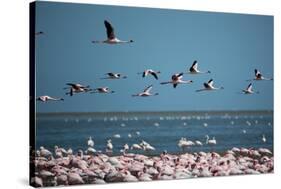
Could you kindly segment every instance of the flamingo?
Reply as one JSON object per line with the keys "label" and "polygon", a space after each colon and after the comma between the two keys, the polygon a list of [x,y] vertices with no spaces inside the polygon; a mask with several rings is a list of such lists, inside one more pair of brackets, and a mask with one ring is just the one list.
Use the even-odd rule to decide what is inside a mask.
{"label": "flamingo", "polygon": [[142,76],[143,78],[149,75],[152,75],[157,81],[158,79],[158,75],[156,75],[162,73],[159,71],[155,71],[151,69],[146,69],[148,70],[144,70],[143,72],[137,74],[142,74]]}
{"label": "flamingo", "polygon": [[114,29],[110,23],[106,20],[105,19],[104,24],[106,28],[107,35],[107,39],[103,41],[92,41],[92,43],[98,43],[113,44],[129,43],[135,42],[132,40],[124,41],[117,38],[114,33]]}
{"label": "flamingo", "polygon": [[69,87],[71,88],[67,87],[63,89],[70,89],[70,91],[65,94],[68,95],[72,96],[75,94],[73,93],[78,93],[91,91],[92,90],[88,87],[90,87],[89,85],[87,86],[81,85],[83,84],[75,83],[68,83],[65,85],[71,86]]}
{"label": "flamingo", "polygon": [[253,91],[253,87],[251,82],[247,87],[247,88],[241,91],[245,94],[252,94],[257,93],[258,95],[259,91],[255,92]]}
{"label": "flamingo", "polygon": [[186,147],[190,147],[190,146],[194,145],[194,142],[186,140],[186,138],[181,138],[178,143],[178,145],[181,149],[182,147],[183,152]]}
{"label": "flamingo", "polygon": [[127,144],[126,143],[123,147],[123,151],[126,153],[129,149],[129,145]]}
{"label": "flamingo", "polygon": [[113,137],[116,138],[121,138],[121,135],[119,134],[114,134]]}
{"label": "flamingo", "polygon": [[213,79],[210,79],[207,83],[203,83],[204,87],[203,89],[196,90],[196,92],[207,91],[217,90],[224,89],[224,87],[221,87],[217,88],[213,86]]}
{"label": "flamingo", "polygon": [[36,98],[38,99],[36,100],[44,102],[51,101],[62,101],[65,99],[61,98],[56,98],[45,95],[44,96],[40,96]]}
{"label": "flamingo", "polygon": [[196,145],[202,146],[203,145],[201,141],[197,140],[195,142]]}
{"label": "flamingo", "polygon": [[108,76],[109,77],[101,78],[102,79],[125,79],[128,77],[126,76],[122,76],[122,74],[120,73],[116,73],[111,72],[104,74]]}
{"label": "flamingo", "polygon": [[188,84],[193,82],[192,80],[188,80],[186,81],[182,80],[183,74],[185,73],[179,73],[172,75],[171,80],[171,81],[166,82],[162,82],[159,84],[173,84],[173,87],[176,88],[178,84]]}
{"label": "flamingo", "polygon": [[216,140],[214,136],[213,139],[209,139],[209,137],[210,136],[206,135],[206,144],[209,144],[216,145],[217,141],[216,143]]}
{"label": "flamingo", "polygon": [[56,145],[55,144],[54,149],[55,153],[59,153],[63,156],[67,156],[68,155],[67,151],[63,148],[59,147]]}
{"label": "flamingo", "polygon": [[93,90],[94,91],[90,93],[115,93],[115,91],[111,91],[108,87],[99,87],[101,88],[97,88]]}
{"label": "flamingo", "polygon": [[255,69],[254,72],[255,72],[255,76],[254,80],[258,80],[256,81],[263,80],[273,80],[273,78],[267,78],[263,76],[259,70]]}
{"label": "flamingo", "polygon": [[52,156],[52,154],[49,150],[45,149],[42,145],[40,148],[40,156],[43,157],[47,158]]}
{"label": "flamingo", "polygon": [[199,71],[198,68],[198,64],[197,60],[195,60],[192,65],[189,69],[189,72],[187,73],[192,74],[197,74],[208,73],[212,73],[209,71]]}
{"label": "flamingo", "polygon": [[143,148],[138,144],[134,144],[131,146],[131,150],[141,150]]}
{"label": "flamingo", "polygon": [[89,155],[94,155],[95,152],[96,154],[96,150],[92,147],[90,145],[86,151],[86,154]]}
{"label": "flamingo", "polygon": [[113,148],[113,146],[111,142],[111,139],[107,140],[107,146],[106,150],[110,152],[112,152]]}
{"label": "flamingo", "polygon": [[131,95],[134,97],[146,97],[159,95],[159,93],[154,93],[154,94],[149,92],[151,91],[153,85],[149,85],[151,86],[146,87],[143,92],[141,92],[137,94]]}
{"label": "flamingo", "polygon": [[87,143],[89,147],[93,147],[94,146],[94,142],[91,137],[92,136],[90,136],[87,142]]}

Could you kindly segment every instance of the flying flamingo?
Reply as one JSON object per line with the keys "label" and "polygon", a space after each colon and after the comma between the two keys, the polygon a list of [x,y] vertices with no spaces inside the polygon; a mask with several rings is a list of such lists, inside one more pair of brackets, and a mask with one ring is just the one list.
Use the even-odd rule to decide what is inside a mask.
{"label": "flying flamingo", "polygon": [[171,80],[171,81],[166,82],[162,82],[159,84],[173,84],[173,87],[176,88],[178,84],[188,84],[193,82],[192,80],[188,80],[186,81],[182,80],[183,74],[185,73],[179,73],[172,75]]}
{"label": "flying flamingo", "polygon": [[65,99],[61,98],[56,98],[45,95],[44,96],[40,96],[36,98],[38,99],[36,100],[44,102],[51,101],[62,101]]}
{"label": "flying flamingo", "polygon": [[134,97],[146,97],[159,95],[159,93],[153,93],[155,94],[150,93],[151,89],[152,89],[152,85],[151,85],[147,87],[146,87],[143,92],[141,92],[137,94],[131,95]]}
{"label": "flying flamingo", "polygon": [[126,76],[122,76],[122,74],[120,73],[116,73],[111,72],[104,74],[108,76],[109,77],[101,78],[102,79],[125,79],[128,77]]}
{"label": "flying flamingo", "polygon": [[252,94],[256,93],[259,94],[259,91],[255,92],[253,91],[253,87],[251,82],[247,87],[247,88],[241,91],[245,94]]}
{"label": "flying flamingo", "polygon": [[70,91],[65,94],[68,95],[72,96],[75,94],[73,93],[78,93],[91,91],[92,90],[88,87],[90,87],[89,85],[87,86],[81,85],[83,84],[75,83],[67,83],[66,85],[70,86],[71,87],[67,87],[63,89],[70,89]]}
{"label": "flying flamingo", "polygon": [[97,88],[93,90],[94,91],[90,93],[115,93],[115,91],[111,91],[108,87],[99,87],[101,88]]}
{"label": "flying flamingo", "polygon": [[113,44],[129,43],[135,42],[132,40],[124,41],[117,38],[114,33],[114,29],[111,24],[107,21],[105,19],[104,24],[106,28],[107,35],[107,39],[103,41],[92,41],[92,43],[98,43]]}
{"label": "flying flamingo", "polygon": [[207,91],[217,90],[224,89],[224,87],[221,87],[217,88],[213,86],[213,79],[210,79],[207,83],[203,83],[204,87],[203,89],[196,90],[196,92]]}
{"label": "flying flamingo", "polygon": [[192,74],[197,74],[208,73],[212,73],[209,71],[199,71],[198,68],[198,64],[197,60],[195,60],[192,65],[189,69],[189,72],[187,73]]}
{"label": "flying flamingo", "polygon": [[155,71],[151,69],[146,69],[148,70],[143,70],[145,71],[141,72],[137,74],[142,74],[142,76],[143,78],[149,75],[152,75],[157,81],[158,79],[158,75],[156,75],[162,73],[159,71]]}
{"label": "flying flamingo", "polygon": [[246,81],[252,81],[252,80],[256,81],[267,80],[273,80],[273,78],[268,78],[264,77],[258,69],[256,69],[254,70],[255,76],[255,78],[254,79],[250,79]]}

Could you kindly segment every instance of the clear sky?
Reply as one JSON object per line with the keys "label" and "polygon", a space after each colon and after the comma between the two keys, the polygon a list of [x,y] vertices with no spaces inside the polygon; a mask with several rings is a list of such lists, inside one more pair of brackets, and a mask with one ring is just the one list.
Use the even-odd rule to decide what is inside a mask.
{"label": "clear sky", "polygon": [[[36,36],[36,96],[45,95],[65,98],[63,102],[36,103],[38,112],[86,112],[109,111],[173,111],[196,110],[273,110],[273,81],[267,81],[253,82],[253,87],[261,93],[254,95],[237,94],[249,84],[246,80],[254,77],[254,68],[260,69],[264,76],[273,77],[273,16],[231,14],[206,12],[123,7],[80,4],[37,2],[36,13],[36,31],[44,31],[45,35]],[[190,75],[184,75],[184,79],[191,79],[195,82],[190,85],[181,85],[174,89],[169,85],[159,85],[163,81],[168,81],[173,73],[186,72],[194,60],[198,61],[200,70],[210,70],[212,74]],[[89,85],[93,88],[107,86],[117,92],[113,94],[77,94],[72,97],[66,96],[63,88],[67,82],[79,83]],[[135,43],[118,45],[94,44],[90,42],[93,40],[102,40],[106,39],[105,27],[103,22],[105,19],[111,22],[119,39],[133,39]],[[225,90],[210,92],[195,93],[195,90],[202,88],[202,83],[214,78],[215,85],[224,86]],[[141,91],[150,84],[154,84],[152,92],[158,92],[160,95],[147,98],[134,98],[130,96]],[[115,80],[99,80],[108,72],[119,72],[127,75],[129,79]],[[143,78],[137,73],[149,68],[161,71],[158,81],[151,77]]]}

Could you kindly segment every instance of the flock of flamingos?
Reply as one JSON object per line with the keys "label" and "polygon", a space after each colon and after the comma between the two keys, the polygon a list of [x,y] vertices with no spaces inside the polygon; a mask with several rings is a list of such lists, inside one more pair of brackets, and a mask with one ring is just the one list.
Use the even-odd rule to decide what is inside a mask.
{"label": "flock of flamingos", "polygon": [[[184,73],[191,74],[197,74],[212,73],[209,71],[200,71],[198,68],[198,62],[195,60],[187,72],[176,73],[172,75],[170,81],[163,82],[159,83],[163,85],[167,84],[171,84],[175,88],[180,84],[189,84],[193,82],[192,80],[183,80]],[[79,83],[67,83],[68,87],[64,88],[70,90],[65,94],[72,96],[77,93],[83,93],[87,92],[94,93],[112,93],[116,92],[106,87],[100,87],[92,89],[89,85],[83,85]],[[133,40],[129,40],[125,41],[119,39],[115,36],[114,29],[110,23],[105,20],[104,22],[105,28],[106,26],[107,39],[102,41],[91,41],[94,43],[116,44],[131,43],[135,42]],[[210,91],[224,89],[224,87],[215,87],[213,79],[211,79],[207,82],[203,83],[203,88],[195,91],[197,92],[206,91]],[[138,96],[141,97],[146,97],[159,95],[159,93],[151,93],[152,85],[146,87],[143,91],[132,95],[134,97]],[[153,76],[157,81],[159,77],[158,75],[162,72],[158,71],[155,71],[151,69],[147,69],[142,72],[137,74],[142,74],[142,77],[146,77],[149,75]],[[128,77],[120,73],[116,73],[110,72],[105,74],[108,76],[100,79],[125,79]],[[37,100],[44,102],[51,101],[61,101],[65,98],[57,98],[46,95],[37,97]],[[263,76],[259,70],[255,69],[255,76],[252,80],[260,81],[261,80],[273,80],[273,78],[267,78]],[[241,91],[245,94],[250,94],[259,93],[259,91],[254,92],[253,87],[251,82],[246,88]],[[45,33],[41,31],[35,33],[35,35],[42,35]]]}
{"label": "flock of flamingos", "polygon": [[[154,150],[154,147],[145,141],[143,141],[139,144],[135,144],[130,147],[126,143],[121,151],[122,155],[113,157],[94,150],[94,142],[91,137],[87,140],[88,149],[84,152],[80,150],[74,155],[72,149],[66,150],[56,145],[53,153],[43,147],[36,151],[33,157],[32,162],[35,168],[35,175],[32,179],[33,185],[37,187],[65,185],[86,184],[100,184],[112,182],[128,182],[158,180],[176,179],[213,176],[221,176],[247,174],[269,173],[273,172],[273,156],[270,150],[263,148],[258,149],[234,148],[222,154],[211,152],[188,153],[175,155],[169,154],[165,151],[159,156],[150,157],[140,154],[128,153],[129,150]],[[170,84],[175,88],[181,84],[191,84],[193,80],[183,80],[184,74],[208,74],[212,72],[208,71],[200,71],[198,68],[198,62],[195,60],[187,72],[174,73],[169,81],[161,82],[162,85]],[[66,83],[66,95],[72,96],[79,93],[116,93],[107,87],[92,88],[88,85],[84,85],[77,83]],[[106,28],[107,39],[103,41],[91,41],[96,44],[101,43],[110,44],[133,43],[133,40],[124,41],[119,39],[115,36],[113,26],[105,19],[104,24]],[[220,90],[225,89],[222,87],[215,87],[213,79],[208,80],[210,81],[203,83],[203,88],[195,91],[198,92]],[[145,88],[142,92],[131,95],[134,97],[146,97],[160,95],[157,93],[151,93],[152,85]],[[203,145],[200,141],[191,142],[185,138],[181,138],[177,145],[183,149],[191,145]],[[147,69],[140,73],[144,77],[151,76],[158,80],[160,71],[155,71],[151,69]],[[127,76],[120,73],[115,73],[109,72],[103,79],[127,79]],[[61,98],[57,98],[46,95],[37,97],[37,100],[42,102],[53,101],[61,101],[65,99]],[[264,77],[259,70],[255,69],[255,75],[252,81],[270,80],[274,79]],[[242,90],[241,94],[256,94],[260,92],[253,90],[251,82],[246,89]],[[216,138],[210,139],[206,135],[206,144],[216,145]],[[107,142],[107,152],[112,152],[113,146],[110,139]],[[44,35],[44,32],[40,31],[35,33],[35,35]],[[262,140],[266,140],[264,136]]]}

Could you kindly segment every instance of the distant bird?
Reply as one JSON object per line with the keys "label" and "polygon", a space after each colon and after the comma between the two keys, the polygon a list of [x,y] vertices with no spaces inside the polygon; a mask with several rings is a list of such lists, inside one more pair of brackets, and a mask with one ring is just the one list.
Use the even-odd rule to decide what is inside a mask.
{"label": "distant bird", "polygon": [[121,138],[121,135],[119,134],[114,134],[113,137],[116,138]]}
{"label": "distant bird", "polygon": [[254,80],[273,80],[273,78],[267,78],[263,76],[259,70],[255,69],[254,72],[255,72],[255,76]]}
{"label": "distant bird", "polygon": [[194,142],[187,140],[185,139],[187,138],[181,138],[178,142],[178,147],[179,145],[180,149],[181,147],[184,152],[185,148],[187,148],[191,146],[195,145]]}
{"label": "distant bird", "polygon": [[115,93],[115,91],[112,91],[108,88],[110,87],[99,87],[101,88],[92,89],[94,90],[90,93]]}
{"label": "distant bird", "polygon": [[204,87],[204,89],[200,89],[195,91],[197,92],[206,91],[217,90],[224,89],[224,87],[221,87],[217,88],[213,86],[213,79],[210,79],[207,83],[203,83]]}
{"label": "distant bird", "polygon": [[110,152],[112,152],[113,148],[113,146],[111,142],[111,139],[107,140],[107,145],[106,150]]}
{"label": "distant bird", "polygon": [[135,41],[132,40],[124,41],[117,38],[114,33],[114,29],[111,24],[107,21],[105,19],[104,24],[106,28],[107,35],[107,39],[103,41],[92,41],[92,43],[99,43],[114,44],[127,43],[131,43]]}
{"label": "distant bird", "polygon": [[143,140],[142,141],[140,144],[140,145],[144,151],[153,151],[156,149],[147,142]]}
{"label": "distant bird", "polygon": [[89,84],[88,86],[81,85],[83,84],[75,83],[68,83],[65,85],[67,85],[71,87],[67,87],[63,89],[70,89],[70,91],[65,94],[68,95],[72,96],[75,94],[73,93],[78,93],[91,91]]}
{"label": "distant bird", "polygon": [[173,87],[176,88],[178,84],[188,84],[193,82],[192,80],[188,80],[186,81],[182,80],[183,74],[185,73],[179,73],[172,75],[171,80],[171,81],[166,82],[162,82],[159,84],[173,84]]}
{"label": "distant bird", "polygon": [[159,93],[153,93],[155,94],[151,93],[150,92],[152,88],[152,85],[151,85],[147,87],[146,87],[143,92],[137,94],[131,95],[134,97],[146,97],[159,95]]}
{"label": "distant bird", "polygon": [[88,146],[93,147],[94,146],[94,142],[91,137],[92,136],[90,136],[87,142]]}
{"label": "distant bird", "polygon": [[65,99],[61,98],[56,98],[45,95],[44,96],[40,96],[36,98],[38,99],[36,100],[44,102],[51,101],[62,101]]}
{"label": "distant bird", "polygon": [[142,150],[142,147],[138,144],[134,144],[131,146],[131,150]]}
{"label": "distant bird", "polygon": [[216,143],[216,140],[214,136],[213,139],[209,139],[209,137],[210,136],[206,135],[206,144],[209,144],[216,145],[217,141]]}
{"label": "distant bird", "polygon": [[155,71],[151,69],[146,69],[148,70],[143,70],[145,71],[141,72],[137,74],[142,74],[142,76],[143,78],[149,75],[152,75],[157,81],[158,79],[158,75],[156,75],[162,73],[159,71]]}
{"label": "distant bird", "polygon": [[195,142],[196,145],[202,146],[203,145],[201,141],[197,140]]}
{"label": "distant bird", "polygon": [[35,35],[43,35],[45,33],[42,31],[37,31],[39,32],[35,32]]}
{"label": "distant bird", "polygon": [[95,152],[96,154],[96,150],[92,147],[89,146],[87,150],[85,151],[87,155],[94,155]]}
{"label": "distant bird", "polygon": [[126,143],[123,147],[123,152],[126,153],[129,149],[129,145],[127,144]]}
{"label": "distant bird", "polygon": [[262,140],[265,144],[266,141],[266,138],[264,134],[262,136]]}
{"label": "distant bird", "polygon": [[104,74],[108,76],[109,77],[101,78],[102,79],[125,79],[128,77],[126,76],[122,76],[122,74],[120,73],[116,73],[111,72]]}
{"label": "distant bird", "polygon": [[194,74],[208,73],[212,73],[209,71],[199,71],[198,68],[198,64],[197,60],[195,60],[190,68],[189,67],[189,72],[187,73]]}
{"label": "distant bird", "polygon": [[40,152],[39,153],[41,157],[43,157],[47,158],[52,156],[52,153],[48,150],[43,147],[42,145],[40,148]]}
{"label": "distant bird", "polygon": [[255,76],[254,79],[245,80],[248,81],[254,81],[269,80],[273,80],[273,78],[267,78],[263,76],[259,70],[255,69],[254,72]]}
{"label": "distant bird", "polygon": [[256,94],[260,93],[258,91],[256,92],[253,91],[253,87],[251,82],[247,87],[247,88],[241,91],[245,94],[251,94],[258,93]]}

